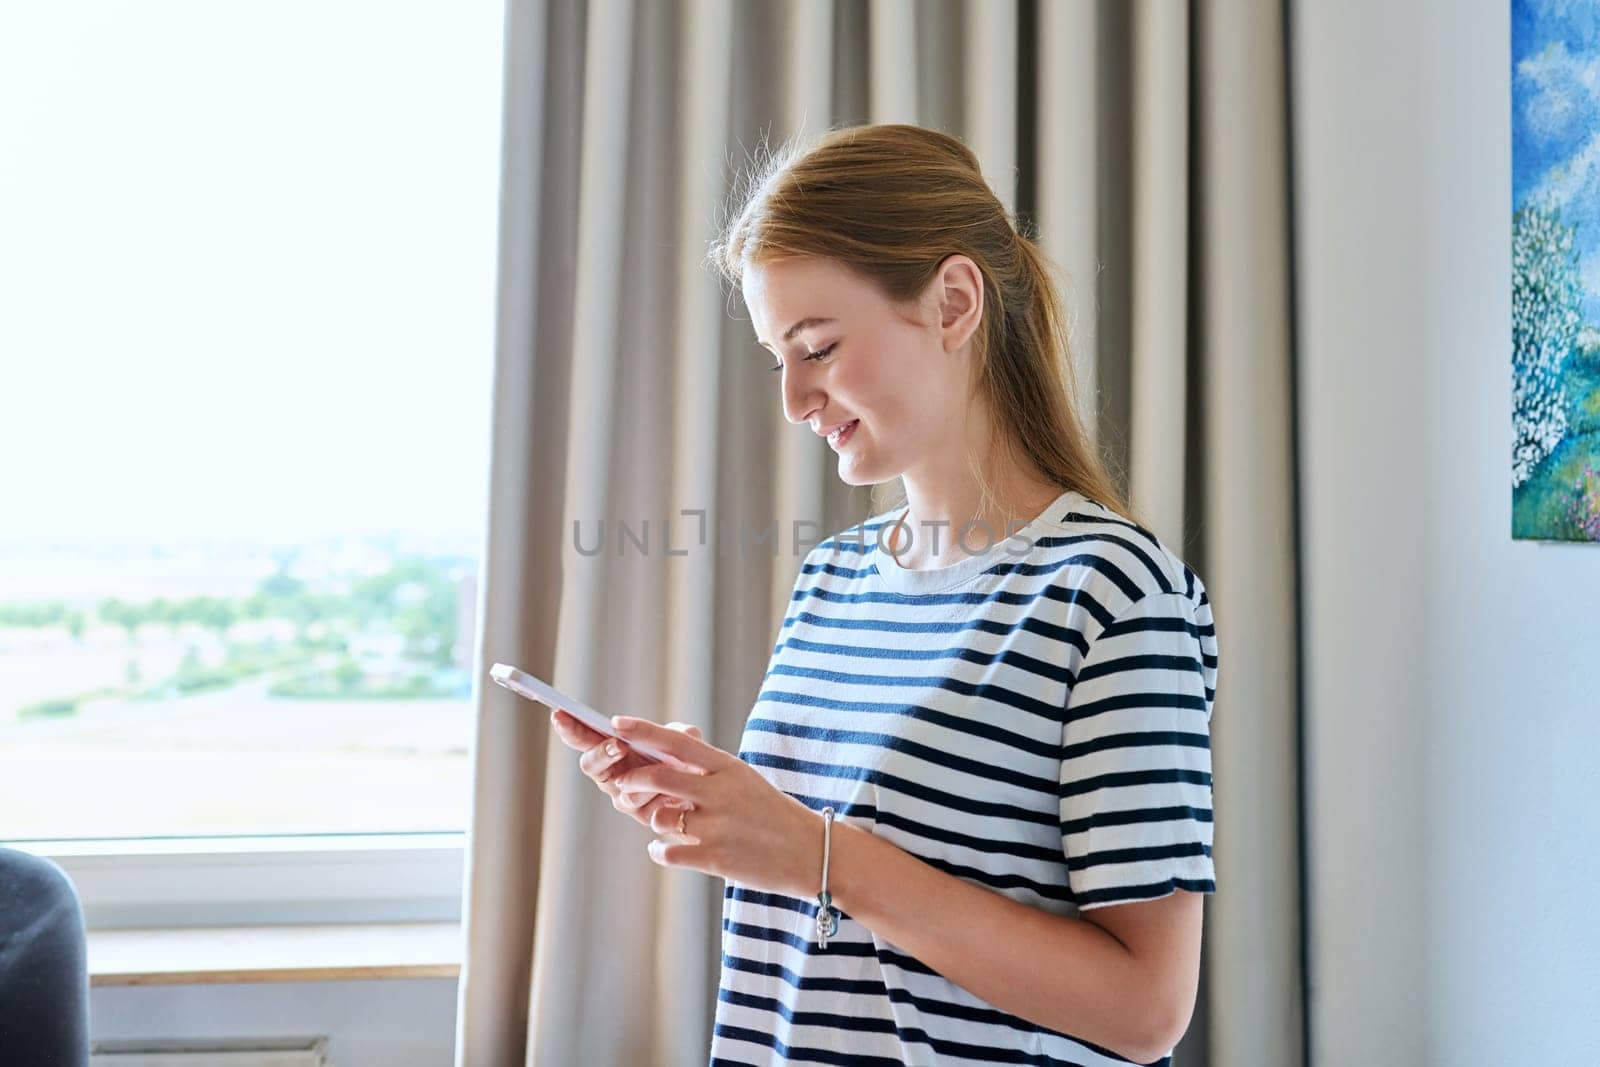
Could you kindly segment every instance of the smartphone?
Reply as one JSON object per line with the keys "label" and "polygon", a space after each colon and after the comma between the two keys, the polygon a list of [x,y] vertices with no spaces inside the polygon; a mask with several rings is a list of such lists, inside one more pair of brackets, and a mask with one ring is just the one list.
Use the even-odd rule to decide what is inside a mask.
{"label": "smartphone", "polygon": [[620,738],[613,727],[609,718],[545,682],[510,665],[496,662],[491,668],[490,677],[499,684],[529,699],[554,709],[559,708],[598,733],[621,740],[633,750],[655,762],[679,765],[679,761],[642,742]]}

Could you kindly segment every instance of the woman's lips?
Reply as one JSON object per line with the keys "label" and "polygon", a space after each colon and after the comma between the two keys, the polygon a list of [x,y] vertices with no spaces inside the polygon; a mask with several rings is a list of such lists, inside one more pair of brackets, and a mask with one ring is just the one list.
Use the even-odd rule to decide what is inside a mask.
{"label": "woman's lips", "polygon": [[853,437],[854,432],[860,420],[852,420],[841,429],[829,435],[828,440],[831,447],[837,449]]}

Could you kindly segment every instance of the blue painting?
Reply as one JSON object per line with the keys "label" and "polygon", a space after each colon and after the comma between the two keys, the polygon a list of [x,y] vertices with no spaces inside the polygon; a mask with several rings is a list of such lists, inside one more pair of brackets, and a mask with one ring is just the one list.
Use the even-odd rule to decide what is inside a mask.
{"label": "blue painting", "polygon": [[1512,538],[1600,542],[1600,0],[1511,0],[1512,181]]}

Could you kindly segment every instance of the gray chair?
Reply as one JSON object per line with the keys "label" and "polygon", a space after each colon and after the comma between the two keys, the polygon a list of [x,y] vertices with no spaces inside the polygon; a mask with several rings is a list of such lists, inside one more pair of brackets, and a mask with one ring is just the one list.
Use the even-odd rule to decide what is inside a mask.
{"label": "gray chair", "polygon": [[68,876],[54,862],[20,851],[0,847],[0,1063],[7,1067],[87,1067],[89,1060],[88,979],[86,934],[81,902]]}

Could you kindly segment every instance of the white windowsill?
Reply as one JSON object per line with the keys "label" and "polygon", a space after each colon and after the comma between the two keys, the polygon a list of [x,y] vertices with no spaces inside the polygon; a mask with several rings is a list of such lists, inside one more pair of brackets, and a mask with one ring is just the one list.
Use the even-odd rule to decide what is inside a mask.
{"label": "white windowsill", "polygon": [[90,930],[88,937],[88,957],[91,986],[135,986],[259,982],[292,982],[386,979],[457,978],[460,970],[462,947],[459,922],[385,922]]}
{"label": "white windowsill", "polygon": [[77,889],[89,930],[113,930],[327,924],[358,926],[374,923],[455,923],[460,921],[465,835],[460,833],[405,834],[4,842],[10,846],[50,858],[63,868]]}

